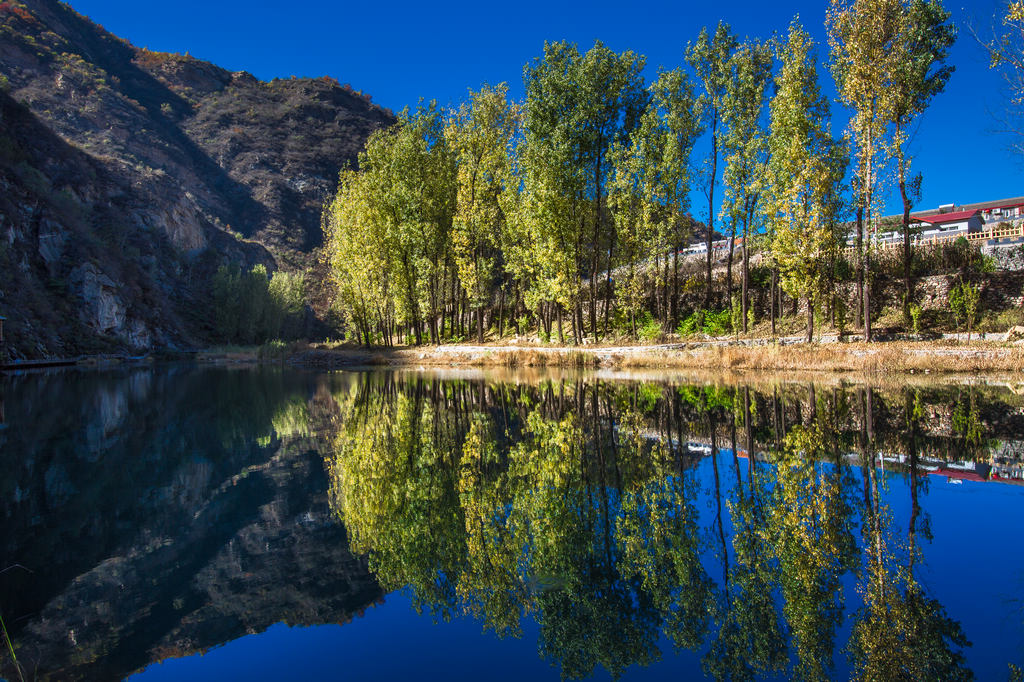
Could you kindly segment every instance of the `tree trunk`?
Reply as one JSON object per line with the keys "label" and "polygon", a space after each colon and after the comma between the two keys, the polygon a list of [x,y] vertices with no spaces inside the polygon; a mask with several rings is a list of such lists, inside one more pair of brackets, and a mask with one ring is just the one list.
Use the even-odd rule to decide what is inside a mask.
{"label": "tree trunk", "polygon": [[711,308],[712,283],[712,252],[714,217],[714,191],[717,177],[718,145],[717,129],[718,121],[718,111],[713,111],[712,125],[711,129],[712,157],[711,173],[709,181],[708,202],[709,209],[706,236],[706,245],[707,249],[704,306],[705,311]]}
{"label": "tree trunk", "polygon": [[591,301],[590,317],[591,329],[594,341],[598,342],[597,303],[597,281],[599,264],[601,224],[601,160],[599,155],[594,168],[595,196],[594,205],[594,223],[592,247],[593,253],[590,281]]}
{"label": "tree trunk", "polygon": [[741,300],[742,330],[745,334],[749,332],[748,325],[748,320],[749,316],[748,311],[749,304],[748,299],[749,276],[748,257],[748,227],[749,219],[745,217],[743,229],[743,235],[742,250],[741,254],[743,261],[741,275]]}
{"label": "tree trunk", "polygon": [[669,329],[670,302],[669,297],[669,263],[667,255],[663,260],[663,280],[662,293],[663,305],[661,322],[663,330],[668,331]]}
{"label": "tree trunk", "polygon": [[609,240],[608,257],[606,275],[604,305],[605,303],[603,337],[607,337],[609,333],[610,323],[610,317],[612,313],[613,305],[613,292],[612,269],[615,241],[615,234],[613,230]]}
{"label": "tree trunk", "polygon": [[732,307],[733,283],[732,273],[734,257],[734,253],[736,229],[736,223],[734,219],[730,229],[729,246],[729,250],[727,258],[727,301],[731,313]]}
{"label": "tree trunk", "polygon": [[773,266],[771,274],[771,278],[769,296],[769,303],[771,323],[771,333],[774,338],[777,334],[776,309],[776,294],[778,275],[777,268]]}
{"label": "tree trunk", "polygon": [[905,326],[910,329],[912,324],[910,309],[913,297],[913,290],[911,278],[911,263],[912,255],[910,235],[910,217],[911,205],[906,186],[906,163],[901,153],[899,161],[899,187],[903,208],[902,224],[903,232],[903,259],[904,281],[904,293],[903,314]]}
{"label": "tree trunk", "polygon": [[671,318],[670,326],[673,330],[679,321],[679,245],[673,251],[673,290],[671,304],[670,318]]}
{"label": "tree trunk", "polygon": [[807,296],[807,343],[813,343],[814,325],[814,311],[812,294],[808,293]]}
{"label": "tree trunk", "polygon": [[864,338],[865,342],[872,342],[872,335],[870,311],[870,289],[871,285],[870,272],[870,246],[865,250],[864,257],[863,301],[864,303],[863,318]]}
{"label": "tree trunk", "polygon": [[503,285],[499,291],[499,303],[498,326],[498,338],[501,339],[504,335],[504,327],[505,319],[504,321],[505,309],[505,290]]}
{"label": "tree trunk", "polygon": [[854,326],[857,328],[862,328],[862,316],[864,301],[863,245],[863,206],[859,204],[856,213],[856,239],[855,256],[856,262],[855,271],[855,275],[857,286],[857,299],[855,315],[855,322]]}

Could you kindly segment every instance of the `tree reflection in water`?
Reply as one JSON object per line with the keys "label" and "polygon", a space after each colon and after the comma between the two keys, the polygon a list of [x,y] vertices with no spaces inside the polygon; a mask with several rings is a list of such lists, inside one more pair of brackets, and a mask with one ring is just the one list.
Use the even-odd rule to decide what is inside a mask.
{"label": "tree reflection in water", "polygon": [[[960,628],[914,577],[920,529],[927,540],[927,515],[920,507],[920,457],[967,443],[976,458],[987,457],[978,400],[973,394],[954,403],[949,434],[925,436],[921,423],[931,405],[918,389],[879,396],[873,389],[702,387],[578,380],[526,384],[443,380],[392,374],[365,376],[337,396],[341,425],[327,459],[332,506],[348,529],[354,551],[365,553],[384,590],[407,588],[416,607],[444,620],[466,612],[500,635],[520,636],[524,617],[540,624],[539,651],[569,678],[585,677],[602,667],[616,678],[629,666],[657,661],[664,646],[701,653],[705,673],[720,679],[749,679],[777,673],[808,680],[827,679],[834,669],[837,631],[849,616],[853,634],[842,650],[853,675],[862,679],[956,679],[970,676],[960,649],[969,645]],[[903,452],[913,500],[908,532],[896,528],[886,502],[880,452]],[[844,604],[843,580],[854,578],[861,604]]]}

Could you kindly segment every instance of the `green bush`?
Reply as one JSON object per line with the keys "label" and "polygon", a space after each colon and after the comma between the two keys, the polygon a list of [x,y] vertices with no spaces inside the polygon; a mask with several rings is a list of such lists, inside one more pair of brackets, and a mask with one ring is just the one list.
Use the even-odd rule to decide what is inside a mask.
{"label": "green bush", "polygon": [[958,334],[962,322],[966,322],[967,333],[969,340],[978,312],[980,297],[980,291],[978,287],[963,281],[951,289],[949,293],[948,301],[956,323]]}
{"label": "green bush", "polygon": [[656,341],[661,337],[662,333],[661,325],[652,316],[649,312],[645,312],[642,318],[638,320],[637,329],[637,333],[640,340],[646,342]]}
{"label": "green bush", "polygon": [[922,308],[919,304],[911,303],[909,307],[909,311],[912,323],[912,330],[914,334],[918,334],[920,330],[920,320],[922,313]]}
{"label": "green bush", "polygon": [[676,332],[681,336],[689,336],[697,333],[701,333],[712,336],[719,336],[729,333],[732,327],[732,313],[730,309],[724,309],[720,311],[711,311],[697,310],[679,323]]}
{"label": "green bush", "polygon": [[676,333],[681,336],[690,336],[698,332],[701,328],[703,324],[703,311],[696,311],[682,320],[677,327]]}

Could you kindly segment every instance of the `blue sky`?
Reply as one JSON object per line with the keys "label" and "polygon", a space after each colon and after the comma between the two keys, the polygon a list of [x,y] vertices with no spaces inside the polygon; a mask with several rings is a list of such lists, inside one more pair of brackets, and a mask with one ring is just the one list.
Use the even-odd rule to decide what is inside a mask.
{"label": "blue sky", "polygon": [[[246,70],[261,78],[330,75],[372,95],[375,101],[396,111],[423,98],[455,103],[483,83],[509,82],[513,97],[522,94],[522,66],[541,53],[544,40],[570,40],[586,50],[598,38],[617,51],[629,49],[647,56],[648,72],[681,65],[684,46],[706,25],[712,28],[721,19],[731,24],[737,35],[765,37],[784,32],[795,13],[820,44],[821,74],[826,93],[835,95],[825,62],[824,1],[781,3],[751,0],[691,3],[659,0],[569,2],[526,0],[512,4],[458,1],[443,3],[394,1],[390,3],[307,1],[178,0],[174,2],[126,0],[71,0],[72,7],[137,45],[160,51],[187,52],[232,70]],[[915,167],[924,173],[923,208],[1024,195],[1023,160],[1008,150],[1009,141],[990,112],[1002,112],[1005,100],[1000,76],[989,70],[986,57],[965,28],[968,20],[989,27],[1001,3],[996,0],[976,0],[964,6],[946,1],[961,34],[949,60],[958,68],[945,91],[926,113],[914,141]],[[899,208],[899,196],[893,189],[886,204],[891,213]],[[835,127],[841,128],[845,118],[842,108],[834,103]],[[707,214],[695,202],[694,215]]]}

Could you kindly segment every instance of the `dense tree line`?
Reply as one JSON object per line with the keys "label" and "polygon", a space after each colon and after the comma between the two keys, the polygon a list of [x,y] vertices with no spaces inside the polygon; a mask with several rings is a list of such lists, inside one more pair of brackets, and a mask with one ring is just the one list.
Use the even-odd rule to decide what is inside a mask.
{"label": "dense tree line", "polygon": [[247,272],[236,266],[220,266],[213,279],[212,294],[215,316],[215,335],[220,341],[231,343],[254,344],[276,339],[296,339],[304,336],[305,288],[302,274],[277,271],[269,278],[265,265],[257,265]]}
{"label": "dense tree line", "polygon": [[[546,43],[542,55],[524,68],[524,100],[510,103],[505,85],[482,87],[452,112],[431,103],[401,113],[398,125],[372,135],[359,159],[359,169],[342,171],[337,194],[324,210],[328,260],[351,331],[365,343],[433,342],[474,336],[481,342],[490,326],[500,336],[534,327],[542,338],[575,342],[674,330],[726,307],[725,318],[737,332],[749,330],[753,258],[770,274],[767,310],[774,334],[783,294],[806,302],[808,340],[813,339],[815,313],[835,310],[835,282],[854,276],[858,285],[857,322],[871,339],[872,234],[879,229],[881,187],[887,184],[899,188],[904,210],[904,313],[908,320],[913,300],[910,213],[921,179],[911,175],[907,133],[953,72],[945,61],[956,32],[939,0],[833,0],[828,15],[830,67],[851,122],[841,136],[832,131],[829,106],[820,89],[816,45],[796,19],[784,38],[740,40],[726,24],[702,32],[685,50],[686,69],[661,70],[651,83],[644,80],[645,58],[632,52],[617,53],[599,42],[584,53],[568,42]],[[716,232],[729,237],[724,286],[714,279]],[[690,195],[699,189],[707,198],[707,222],[702,227],[691,215]],[[856,225],[855,273],[846,273],[844,249],[850,224]],[[686,249],[700,238],[703,274],[689,273]],[[708,155],[697,159],[695,149],[701,139],[711,140]],[[740,264],[738,287],[732,270]]]}

